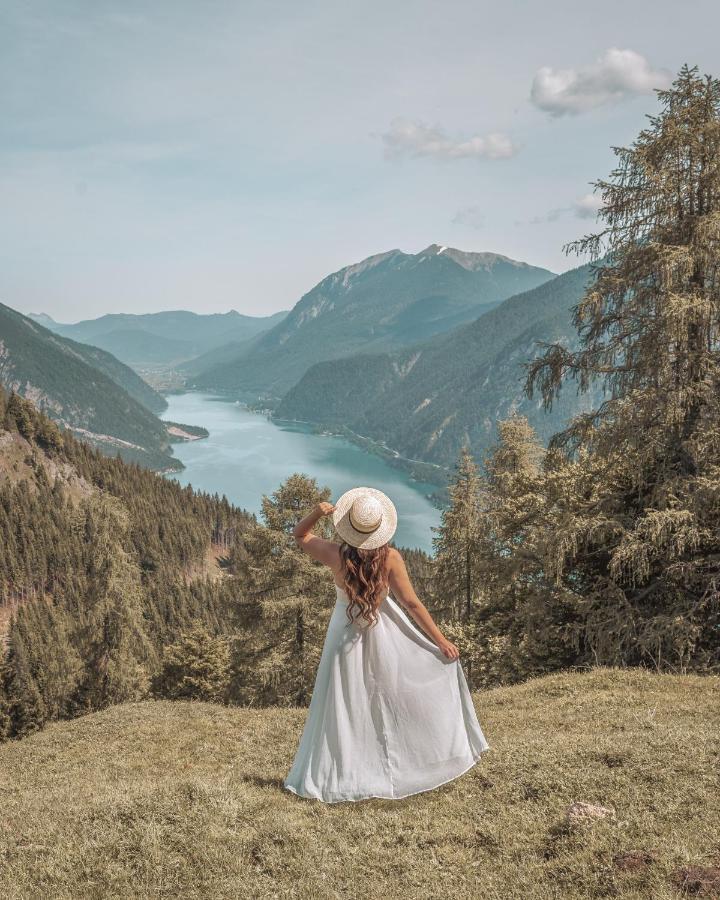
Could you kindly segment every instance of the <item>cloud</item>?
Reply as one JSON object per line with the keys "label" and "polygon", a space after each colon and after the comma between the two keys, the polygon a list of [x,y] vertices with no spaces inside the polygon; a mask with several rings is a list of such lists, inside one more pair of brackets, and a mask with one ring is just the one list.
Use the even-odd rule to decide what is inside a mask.
{"label": "cloud", "polygon": [[[536,225],[554,222],[570,214],[579,219],[595,219],[602,204],[601,198],[597,195],[588,193],[577,199],[569,206],[555,208],[550,210],[545,214],[540,216],[536,216],[528,220],[527,224]],[[522,221],[515,221],[518,226],[526,223]]]}
{"label": "cloud", "polygon": [[653,89],[667,87],[671,81],[667,70],[653,69],[645,58],[634,50],[609,48],[594,65],[576,69],[557,69],[547,66],[540,68],[534,76],[531,91],[531,100],[539,108],[555,117],[579,114],[604,105],[617,103],[633,95],[652,93]]}
{"label": "cloud", "polygon": [[430,126],[420,121],[414,121],[401,117],[392,120],[389,131],[379,135],[384,144],[384,154],[386,159],[418,158],[424,157],[442,161],[469,158],[503,159],[511,157],[517,152],[518,148],[507,135],[500,133],[491,133],[486,136],[474,136],[464,140],[450,138],[440,126]]}
{"label": "cloud", "polygon": [[482,229],[485,225],[486,219],[480,206],[475,205],[462,208],[455,215],[452,220],[452,224],[463,225],[475,229]]}
{"label": "cloud", "polygon": [[598,195],[592,194],[585,194],[584,196],[576,200],[571,208],[574,212],[577,218],[586,219],[595,219],[602,204],[602,199]]}

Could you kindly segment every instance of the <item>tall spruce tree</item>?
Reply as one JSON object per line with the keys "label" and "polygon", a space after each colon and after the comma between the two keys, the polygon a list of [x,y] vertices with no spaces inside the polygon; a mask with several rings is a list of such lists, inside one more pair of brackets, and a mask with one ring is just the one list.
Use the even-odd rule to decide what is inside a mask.
{"label": "tall spruce tree", "polygon": [[485,521],[482,514],[481,481],[478,469],[468,447],[464,446],[460,453],[453,480],[449,486],[449,505],[443,510],[433,543],[436,560],[436,582],[435,593],[440,614],[462,621],[469,619],[481,585],[479,565],[480,546],[484,536]]}
{"label": "tall spruce tree", "polygon": [[578,660],[611,663],[651,663],[660,667],[718,667],[720,648],[720,171],[720,82],[685,65],[669,89],[657,92],[661,109],[630,147],[614,148],[620,162],[608,180],[596,182],[602,198],[603,228],[566,248],[605,257],[595,268],[595,278],[573,315],[582,342],[576,352],[555,344],[530,366],[527,387],[530,394],[539,389],[548,408],[568,378],[576,379],[581,392],[597,381],[606,385],[606,399],[594,412],[578,417],[550,443],[566,455],[553,475],[554,507],[541,531],[547,568],[557,591],[575,597]]}
{"label": "tall spruce tree", "polygon": [[83,650],[85,668],[77,696],[78,708],[84,710],[101,708],[114,703],[137,699],[149,691],[149,673],[156,661],[156,651],[149,642],[145,629],[142,586],[139,567],[125,548],[129,519],[127,511],[117,499],[107,495],[100,495],[85,501],[83,519],[79,524],[93,550],[93,579],[79,602],[77,612],[78,638]]}
{"label": "tall spruce tree", "polygon": [[484,586],[477,614],[482,639],[480,667],[483,673],[483,684],[509,682],[573,664],[576,658],[574,642],[574,595],[558,590],[547,573],[552,570],[552,562],[547,559],[546,533],[552,533],[557,519],[556,501],[559,489],[566,486],[566,473],[554,476],[553,455],[545,453],[526,418],[514,415],[498,424],[498,438],[486,461],[485,511],[487,538],[482,547],[480,565]]}

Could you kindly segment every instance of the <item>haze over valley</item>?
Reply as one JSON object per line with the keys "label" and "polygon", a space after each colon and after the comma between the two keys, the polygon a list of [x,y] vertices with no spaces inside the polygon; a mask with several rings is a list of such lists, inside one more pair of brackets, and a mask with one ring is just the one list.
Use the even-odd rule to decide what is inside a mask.
{"label": "haze over valley", "polygon": [[51,416],[106,451],[161,469],[182,469],[171,443],[198,437],[161,423],[166,404],[162,390],[197,390],[237,401],[271,415],[275,421],[295,421],[338,434],[427,482],[443,487],[463,444],[468,444],[479,463],[494,439],[494,422],[514,410],[524,412],[542,436],[548,436],[581,405],[568,394],[550,416],[523,395],[525,363],[537,353],[541,341],[573,341],[570,310],[582,294],[590,270],[584,266],[559,275],[497,254],[466,251],[435,244],[413,255],[396,249],[351,264],[321,280],[288,311],[262,318],[229,313],[204,315],[183,310],[136,315],[119,312],[75,323],[62,323],[41,312],[25,316],[7,309],[0,380],[5,387],[33,399]]}

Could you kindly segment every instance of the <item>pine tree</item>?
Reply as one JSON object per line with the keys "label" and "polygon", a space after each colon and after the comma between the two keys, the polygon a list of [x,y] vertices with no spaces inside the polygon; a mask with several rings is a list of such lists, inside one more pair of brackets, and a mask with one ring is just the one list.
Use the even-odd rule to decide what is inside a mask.
{"label": "pine tree", "polygon": [[449,487],[449,506],[442,512],[440,525],[435,529],[436,533],[433,543],[436,560],[436,596],[446,598],[442,612],[462,621],[469,617],[481,585],[478,566],[480,544],[483,538],[483,521],[481,499],[481,482],[477,466],[468,447],[464,446],[461,451],[453,480]]}
{"label": "pine tree", "polygon": [[493,447],[486,466],[492,482],[499,483],[506,477],[535,475],[543,458],[543,449],[534,430],[526,417],[514,413],[509,418],[498,423],[499,440]]}
{"label": "pine tree", "polygon": [[32,405],[17,394],[13,392],[8,399],[5,414],[5,418],[6,428],[17,430],[25,439],[32,441],[35,434]]}
{"label": "pine tree", "polygon": [[630,148],[614,148],[620,162],[608,180],[595,183],[602,196],[603,230],[570,245],[567,249],[591,253],[596,261],[594,281],[573,313],[582,343],[576,352],[555,344],[529,367],[528,393],[539,389],[548,408],[568,377],[576,379],[580,392],[599,382],[605,384],[606,400],[593,412],[576,418],[550,445],[566,455],[554,474],[555,507],[543,532],[548,573],[558,590],[577,597],[577,642],[579,659],[615,663],[651,663],[660,667],[717,667],[720,663],[720,346],[720,82],[685,66],[669,89],[657,92],[661,108]]}
{"label": "pine tree", "polygon": [[45,449],[56,453],[60,452],[64,446],[62,434],[56,423],[48,418],[44,417],[36,427],[36,439],[39,445]]}
{"label": "pine tree", "polygon": [[6,685],[9,681],[11,673],[3,660],[0,664],[0,743],[11,737],[13,726],[9,699],[7,695]]}
{"label": "pine tree", "polygon": [[214,636],[205,626],[197,625],[181,635],[178,641],[165,648],[161,670],[154,684],[155,694],[173,699],[187,699],[211,701],[221,701],[226,695],[230,677],[230,652],[228,642],[225,638]]}
{"label": "pine tree", "polygon": [[121,543],[128,529],[128,513],[115,498],[100,495],[86,502],[84,527],[88,543],[93,549],[94,576],[91,587],[83,598],[79,612],[80,636],[85,662],[85,671],[78,695],[79,707],[85,709],[98,709],[113,703],[136,699],[147,693],[154,652],[144,629],[142,606],[142,589],[139,570]]}
{"label": "pine tree", "polygon": [[526,529],[539,500],[538,483],[543,450],[527,419],[516,414],[498,424],[498,440],[485,461],[485,474],[481,475],[467,448],[461,455],[450,491],[451,505],[444,511],[436,540],[436,595],[449,592],[453,600],[451,616],[443,618],[443,629],[460,648],[465,672],[471,687],[480,688],[502,681],[511,681],[536,672],[539,636],[526,640],[525,625],[535,607],[534,598],[538,595],[537,562]]}
{"label": "pine tree", "polygon": [[7,653],[3,670],[4,719],[6,732],[15,736],[23,736],[41,728],[47,720],[47,713],[36,678],[36,674],[33,670],[31,645],[32,637],[20,623],[13,621],[11,628]]}

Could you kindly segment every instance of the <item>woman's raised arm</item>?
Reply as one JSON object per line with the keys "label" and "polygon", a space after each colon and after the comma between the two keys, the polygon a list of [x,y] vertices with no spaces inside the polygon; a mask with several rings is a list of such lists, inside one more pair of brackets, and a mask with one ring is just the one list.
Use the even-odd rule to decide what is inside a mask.
{"label": "woman's raised arm", "polygon": [[335,508],[333,504],[326,502],[321,502],[293,528],[293,535],[299,547],[305,551],[308,555],[333,569],[337,568],[339,564],[339,548],[335,542],[329,541],[312,534],[312,530],[319,520],[332,513]]}

